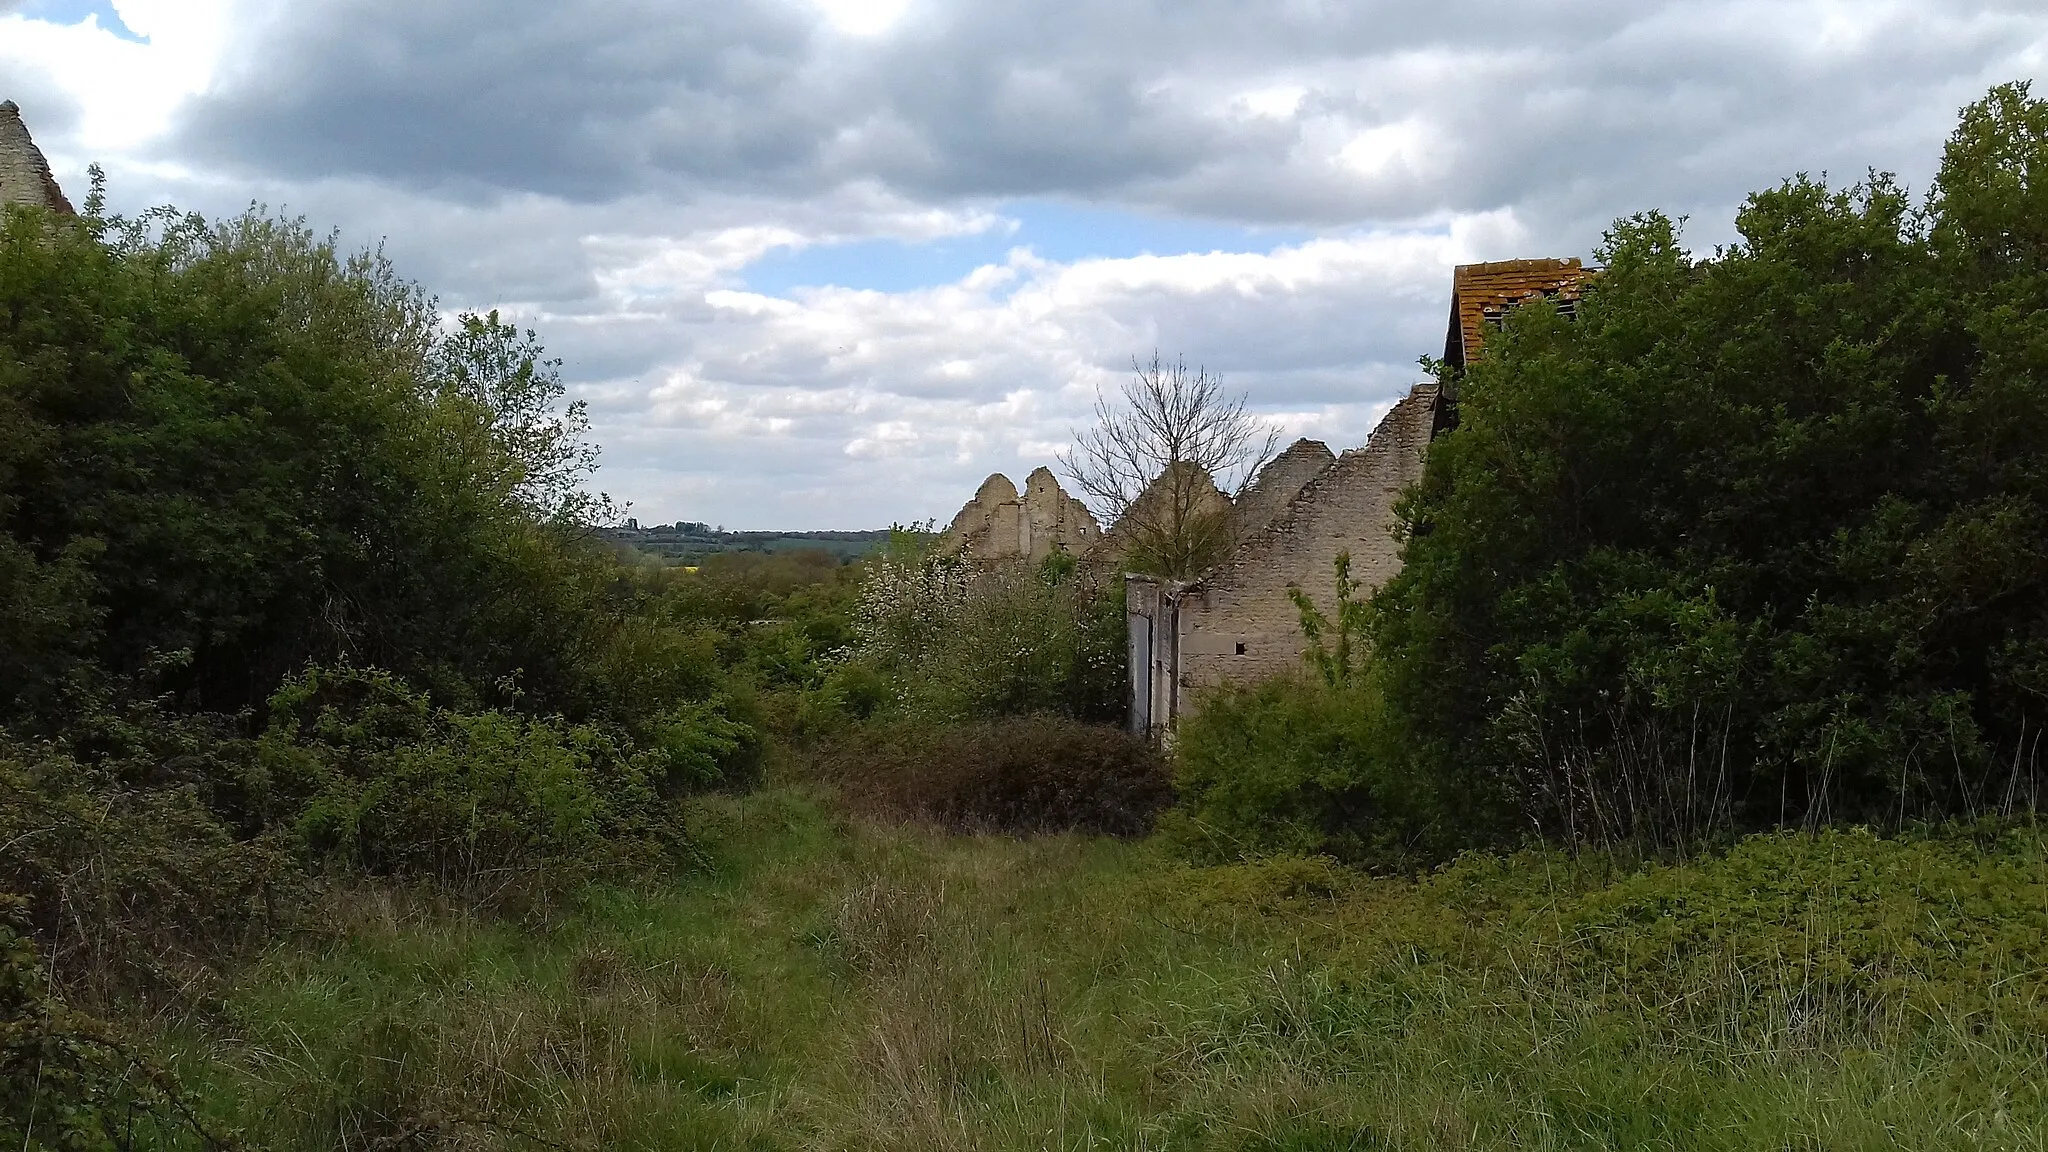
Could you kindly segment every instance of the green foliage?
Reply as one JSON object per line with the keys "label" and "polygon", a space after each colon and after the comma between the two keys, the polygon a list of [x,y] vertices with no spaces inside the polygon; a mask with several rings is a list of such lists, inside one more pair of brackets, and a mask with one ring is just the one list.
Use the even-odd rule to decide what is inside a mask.
{"label": "green foliage", "polygon": [[291,851],[277,836],[249,832],[221,815],[254,819],[269,802],[252,747],[195,724],[148,717],[96,735],[103,754],[87,762],[65,747],[0,744],[0,893],[20,901],[16,922],[36,935],[58,986],[96,1000],[173,994],[209,965],[292,920],[303,888]]}
{"label": "green foliage", "polygon": [[1954,828],[1890,839],[1854,830],[1750,837],[1726,853],[1660,865],[1586,849],[1468,857],[1423,877],[1375,877],[1323,860],[1280,857],[1208,868],[1173,864],[1145,844],[1084,837],[955,836],[917,823],[848,819],[801,792],[774,790],[693,800],[692,832],[718,862],[716,873],[671,886],[595,893],[546,930],[441,908],[402,892],[337,892],[321,930],[295,935],[221,987],[215,1025],[168,1034],[213,1117],[259,1130],[280,1150],[373,1141],[584,1148],[1029,1149],[1138,1148],[1225,1152],[1256,1148],[1541,1149],[2037,1149],[2048,1121],[2042,1058],[2044,846],[2035,828]]}
{"label": "green foliage", "polygon": [[[729,553],[710,557],[694,570],[674,568],[634,573],[636,613],[626,623],[637,656],[619,673],[613,693],[631,699],[648,686],[669,678],[687,699],[698,699],[735,727],[726,732],[733,751],[718,751],[716,769],[704,782],[748,780],[759,767],[768,736],[800,745],[872,713],[889,694],[874,671],[849,659],[856,640],[852,617],[859,570],[817,549],[774,553]],[[632,730],[642,741],[660,738],[643,724]]]}
{"label": "green foliage", "polygon": [[593,460],[578,407],[555,411],[563,387],[534,339],[491,317],[464,316],[444,334],[432,303],[375,254],[345,254],[298,223],[249,214],[219,224],[161,209],[138,218],[59,221],[13,208],[0,221],[0,625],[0,722],[48,733],[60,729],[85,691],[175,692],[184,706],[230,712],[259,703],[286,673],[308,661],[348,659],[390,668],[456,701],[494,695],[508,685],[541,709],[588,713],[600,705],[584,670],[618,612],[607,598],[614,564],[570,522],[591,503],[578,492]]}
{"label": "green foliage", "polygon": [[1356,864],[1398,870],[1441,859],[1477,828],[1470,812],[1453,816],[1430,776],[1417,770],[1398,717],[1387,709],[1368,645],[1369,606],[1350,577],[1349,553],[1340,553],[1334,564],[1335,589],[1334,620],[1297,587],[1290,590],[1307,644],[1304,670],[1251,685],[1226,684],[1199,695],[1174,730],[1173,768],[1181,805],[1161,822],[1168,841],[1194,858],[1213,860],[1275,854],[1325,855]]}
{"label": "green foliage", "polygon": [[548,359],[535,332],[504,322],[495,309],[485,316],[467,312],[457,317],[455,327],[433,349],[428,372],[443,397],[469,402],[476,419],[488,428],[494,445],[507,459],[512,494],[541,518],[577,523],[591,516],[602,517],[610,510],[577,488],[580,481],[595,470],[598,448],[583,439],[589,425],[583,400],[561,405],[566,389],[559,375],[560,359]]}
{"label": "green foliage", "polygon": [[1924,210],[1884,175],[1842,191],[1802,177],[1751,197],[1737,219],[1743,241],[1705,261],[1686,254],[1670,221],[1653,213],[1618,222],[1599,254],[1606,266],[1569,323],[1541,302],[1518,309],[1461,382],[1456,428],[1433,444],[1422,484],[1406,506],[1406,568],[1374,598],[1372,640],[1387,696],[1444,786],[1545,831],[1579,840],[1632,839],[1683,851],[1745,827],[2010,811],[2038,803],[2048,639],[2048,253],[2036,210],[2048,190],[2048,108],[2012,84],[1964,112]]}
{"label": "green foliage", "polygon": [[1210,860],[1274,853],[1322,854],[1379,868],[1403,869],[1437,858],[1457,842],[1433,781],[1415,772],[1370,675],[1333,683],[1317,675],[1277,677],[1251,686],[1224,685],[1203,695],[1177,725],[1173,747],[1174,780],[1182,803],[1162,824],[1171,842],[1184,853]]}
{"label": "green foliage", "polygon": [[212,1147],[228,1147],[226,1140],[197,1123],[190,1101],[167,1071],[135,1055],[104,1022],[68,1006],[55,995],[32,940],[14,921],[21,910],[16,899],[0,896],[0,1138],[10,1148],[79,1152],[196,1144],[202,1139]]}
{"label": "green foliage", "polygon": [[[2000,987],[1983,979],[1993,970],[2043,970],[2048,950],[2048,877],[2044,877],[2038,828],[1989,826],[1920,831],[1899,838],[1882,838],[1862,828],[1830,829],[1813,836],[1787,831],[1743,839],[1726,855],[1692,868],[1644,869],[1581,898],[1563,914],[1560,930],[1575,942],[1568,960],[1581,980],[1609,971],[1670,987],[1722,987],[1721,1004],[1674,1004],[1674,1012],[1738,1014],[1751,1030],[1784,1023],[1784,1013],[1802,1010],[1830,1017],[1816,1026],[1841,1029],[1860,1018],[1893,1028],[1911,1027],[1916,1013],[1937,1012],[1962,1022],[1993,1020],[2030,1029],[2048,1025],[2048,1003],[2034,987]],[[1795,1002],[1772,1002],[1768,982],[1727,978],[1798,972]]]}
{"label": "green foliage", "polygon": [[0,888],[25,898],[25,918],[60,989],[105,1001],[188,994],[239,947],[293,921],[307,866],[429,880],[477,896],[674,862],[680,842],[669,808],[674,795],[751,773],[761,745],[726,657],[728,620],[680,611],[657,582],[635,578],[583,526],[608,506],[582,490],[596,459],[585,420],[535,336],[489,314],[442,322],[436,306],[375,253],[346,254],[299,223],[251,213],[216,224],[166,209],[123,220],[93,207],[75,220],[14,208],[0,213],[0,822]]}
{"label": "green foliage", "polygon": [[642,865],[672,856],[681,843],[658,801],[656,786],[669,773],[705,774],[737,746],[733,726],[715,713],[680,711],[666,718],[662,739],[642,751],[594,727],[500,711],[457,712],[438,707],[385,672],[315,668],[285,685],[272,700],[270,726],[259,743],[263,760],[282,790],[304,794],[288,823],[311,859],[377,874],[436,879],[464,891],[480,891],[522,880],[549,866],[573,877],[579,869]]}
{"label": "green foliage", "polygon": [[1339,553],[1334,563],[1336,620],[1327,617],[1301,588],[1290,586],[1288,593],[1300,616],[1300,626],[1307,643],[1305,656],[1327,685],[1337,687],[1355,683],[1365,672],[1369,650],[1367,646],[1368,604],[1357,596],[1358,586],[1350,576],[1351,556],[1347,551]]}

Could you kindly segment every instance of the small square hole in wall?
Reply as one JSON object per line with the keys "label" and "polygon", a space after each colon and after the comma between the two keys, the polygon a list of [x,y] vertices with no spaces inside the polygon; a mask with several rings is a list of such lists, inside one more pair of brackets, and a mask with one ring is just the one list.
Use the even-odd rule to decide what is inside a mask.
{"label": "small square hole in wall", "polygon": [[1241,641],[1235,643],[1235,654],[1241,656],[1246,654],[1246,644]]}

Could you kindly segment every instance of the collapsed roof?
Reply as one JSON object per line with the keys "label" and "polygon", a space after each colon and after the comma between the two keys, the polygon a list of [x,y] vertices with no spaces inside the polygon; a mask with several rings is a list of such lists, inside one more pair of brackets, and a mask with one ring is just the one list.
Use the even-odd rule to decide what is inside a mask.
{"label": "collapsed roof", "polygon": [[1559,297],[1561,310],[1575,305],[1593,271],[1583,267],[1578,258],[1558,259],[1545,258],[1461,265],[1455,269],[1444,358],[1450,369],[1461,370],[1480,354],[1488,328],[1498,327],[1507,312],[1532,298]]}

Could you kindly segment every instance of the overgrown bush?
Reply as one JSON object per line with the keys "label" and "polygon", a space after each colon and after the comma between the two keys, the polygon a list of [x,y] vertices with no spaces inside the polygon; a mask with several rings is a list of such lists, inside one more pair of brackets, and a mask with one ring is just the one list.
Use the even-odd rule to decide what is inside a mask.
{"label": "overgrown bush", "polygon": [[1193,857],[1214,860],[1271,854],[1327,855],[1353,863],[1398,870],[1441,858],[1465,843],[1473,821],[1447,807],[1433,779],[1418,771],[1396,717],[1386,709],[1366,633],[1370,612],[1350,574],[1350,555],[1341,552],[1334,563],[1335,600],[1327,612],[1299,589],[1290,590],[1306,643],[1303,664],[1295,673],[1251,685],[1224,684],[1199,695],[1174,729],[1172,761],[1180,803],[1161,825],[1168,841]]}
{"label": "overgrown bush", "polygon": [[233,1146],[199,1121],[192,1103],[169,1072],[137,1053],[106,1022],[70,1006],[51,992],[51,982],[30,936],[21,930],[22,902],[16,897],[0,896],[0,1141],[10,1148],[75,1152],[188,1145]]}
{"label": "overgrown bush", "polygon": [[672,858],[682,845],[656,790],[670,773],[696,773],[733,745],[721,717],[677,713],[669,742],[640,748],[596,727],[502,711],[456,712],[436,707],[423,695],[381,671],[315,669],[286,685],[272,701],[270,726],[260,741],[264,764],[282,792],[302,796],[288,823],[311,861],[386,875],[433,879],[473,893],[521,883],[552,869],[565,878]]}
{"label": "overgrown bush", "polygon": [[1084,724],[1052,715],[936,725],[913,721],[865,727],[818,752],[818,771],[856,805],[887,814],[926,819],[957,830],[1035,833],[1073,830],[1127,836],[1149,832],[1158,813],[1172,802],[1172,785],[1157,752],[1149,743],[1112,726]]}
{"label": "overgrown bush", "polygon": [[450,704],[508,704],[583,717],[611,706],[592,671],[623,609],[617,563],[578,524],[601,510],[582,490],[595,458],[579,405],[564,403],[564,383],[534,336],[488,314],[443,325],[435,304],[374,253],[347,254],[299,223],[251,213],[218,223],[164,209],[135,218],[58,218],[12,206],[0,212],[0,719],[19,733],[57,734],[94,693],[173,694],[180,708],[228,713],[258,706],[287,674],[309,662],[345,660],[390,668]]}
{"label": "overgrown bush", "polygon": [[1203,695],[1177,725],[1172,748],[1173,776],[1181,803],[1161,825],[1175,847],[1200,859],[1215,860],[1278,853],[1330,855],[1348,862],[1398,869],[1439,858],[1456,839],[1432,782],[1418,775],[1392,731],[1375,683],[1333,684],[1313,675],[1295,674],[1248,686],[1225,685]]}
{"label": "overgrown bush", "polygon": [[184,990],[215,960],[291,922],[301,902],[303,883],[290,846],[277,834],[244,835],[203,800],[209,791],[230,792],[255,758],[246,743],[224,748],[198,741],[183,758],[160,759],[146,750],[86,763],[62,747],[0,742],[0,893],[21,901],[14,922],[34,934],[60,987],[102,1004],[129,995],[155,996]]}
{"label": "overgrown bush", "polygon": [[[253,212],[217,224],[164,208],[130,220],[105,216],[98,187],[78,218],[0,205],[0,885],[60,997],[117,1011],[129,997],[198,998],[226,955],[291,923],[312,874],[396,876],[479,897],[673,863],[682,847],[669,798],[752,772],[760,748],[729,620],[693,617],[592,537],[608,505],[584,490],[596,458],[582,413],[534,335],[492,315],[444,316],[376,253],[347,254],[298,223]],[[70,1060],[63,1005],[19,1000],[21,940],[2,936],[0,1143],[97,1147],[98,1072]],[[5,1126],[44,1101],[80,1109],[72,1135],[58,1115],[30,1136]],[[25,1051],[50,1073],[48,1096],[15,1094],[12,1077]],[[131,1119],[148,1114],[147,1083],[125,1095]]]}

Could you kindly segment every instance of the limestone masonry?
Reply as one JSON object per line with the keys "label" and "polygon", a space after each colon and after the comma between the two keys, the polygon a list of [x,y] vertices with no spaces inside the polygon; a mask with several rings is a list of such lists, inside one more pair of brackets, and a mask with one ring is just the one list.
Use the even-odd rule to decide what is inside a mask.
{"label": "limestone masonry", "polygon": [[1400,569],[1395,506],[1405,488],[1419,480],[1436,417],[1438,387],[1429,383],[1415,387],[1375,428],[1365,446],[1345,452],[1305,484],[1277,517],[1261,529],[1247,535],[1232,558],[1210,574],[1178,590],[1178,673],[1170,716],[1178,714],[1178,696],[1227,681],[1252,682],[1298,668],[1306,645],[1289,589],[1302,588],[1328,616],[1334,617],[1335,563],[1339,553],[1349,553],[1351,576],[1363,592],[1379,586]]}
{"label": "limestone masonry", "polygon": [[1049,468],[1041,467],[1030,473],[1022,497],[1009,479],[1000,473],[989,476],[941,537],[940,550],[959,552],[971,559],[989,561],[1019,558],[1040,561],[1056,549],[1081,557],[1095,548],[1103,533],[1085,505],[1065,492]]}
{"label": "limestone masonry", "polygon": [[[1592,273],[1576,260],[1541,259],[1458,266],[1454,273],[1445,348],[1446,382],[1419,384],[1382,419],[1363,446],[1335,455],[1318,441],[1299,440],[1263,468],[1234,505],[1219,491],[1212,498],[1230,509],[1235,542],[1228,559],[1193,581],[1179,582],[1133,573],[1125,575],[1132,729],[1144,733],[1166,729],[1200,691],[1228,682],[1253,682],[1299,668],[1306,644],[1289,590],[1300,589],[1329,617],[1335,614],[1335,561],[1347,553],[1358,596],[1368,594],[1399,572],[1402,554],[1395,508],[1404,491],[1420,479],[1430,439],[1455,423],[1455,382],[1511,310],[1531,300],[1549,298],[1570,315]],[[977,559],[1040,558],[1057,547],[1106,567],[1123,559],[1121,524],[1102,533],[1085,508],[1062,491],[1048,469],[1034,471],[1021,500],[1007,478],[991,475],[945,533],[946,545]]]}
{"label": "limestone masonry", "polygon": [[1247,533],[1258,531],[1283,514],[1294,499],[1314,478],[1337,461],[1327,444],[1301,438],[1264,467],[1241,495],[1237,507],[1241,530]]}
{"label": "limestone masonry", "polygon": [[65,214],[73,214],[73,209],[52,175],[43,155],[32,140],[14,101],[0,101],[0,204],[23,204],[43,207]]}

